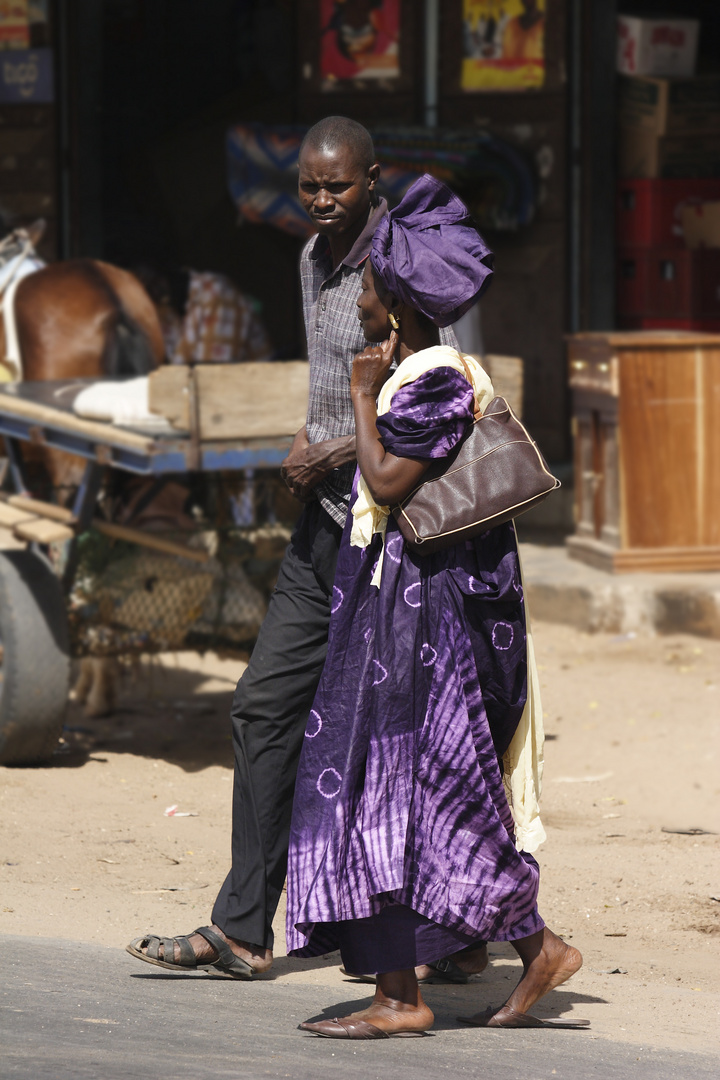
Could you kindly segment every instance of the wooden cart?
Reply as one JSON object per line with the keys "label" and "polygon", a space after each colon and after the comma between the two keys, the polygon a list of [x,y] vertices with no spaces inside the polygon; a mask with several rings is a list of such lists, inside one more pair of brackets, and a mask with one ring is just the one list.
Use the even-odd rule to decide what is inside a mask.
{"label": "wooden cart", "polygon": [[[75,416],[72,407],[75,396],[90,380],[15,384],[0,388],[0,432],[6,447],[6,479],[0,503],[0,764],[34,764],[49,758],[61,731],[69,691],[70,663],[67,598],[72,581],[73,555],[79,537],[90,529],[186,560],[185,567],[208,559],[207,553],[147,532],[98,519],[96,501],[108,468],[146,477],[181,476],[278,468],[306,417],[308,377],[305,362],[212,367],[207,369],[163,368],[151,377],[150,397],[176,428],[175,433],[159,436]],[[27,496],[21,448],[23,442],[69,452],[88,461],[72,507],[62,507]],[[59,579],[47,557],[48,545],[67,541],[66,572]]]}

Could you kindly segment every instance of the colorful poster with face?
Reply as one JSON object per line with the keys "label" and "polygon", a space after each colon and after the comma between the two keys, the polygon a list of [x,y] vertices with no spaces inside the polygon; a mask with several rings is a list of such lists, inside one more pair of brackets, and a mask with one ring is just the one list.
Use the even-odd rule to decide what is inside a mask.
{"label": "colorful poster with face", "polygon": [[397,78],[400,74],[398,47],[400,28],[400,0],[319,0],[321,21],[321,59],[320,64],[323,89],[331,90],[338,80],[376,80]]}
{"label": "colorful poster with face", "polygon": [[463,52],[461,86],[465,91],[518,90],[541,87],[544,81],[544,44],[546,0],[463,0]]}
{"label": "colorful poster with face", "polygon": [[29,45],[28,6],[27,0],[0,0],[0,49],[14,48],[19,49],[27,49]]}

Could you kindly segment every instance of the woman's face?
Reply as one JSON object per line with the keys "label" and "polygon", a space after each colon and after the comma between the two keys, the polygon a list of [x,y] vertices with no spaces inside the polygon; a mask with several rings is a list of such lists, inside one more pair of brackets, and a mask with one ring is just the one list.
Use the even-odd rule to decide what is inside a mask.
{"label": "woman's face", "polygon": [[357,302],[359,310],[359,317],[366,340],[370,342],[379,342],[384,340],[389,336],[391,328],[388,319],[391,298],[388,293],[385,303],[381,300],[376,289],[376,283],[369,257],[366,262],[361,285],[361,292]]}

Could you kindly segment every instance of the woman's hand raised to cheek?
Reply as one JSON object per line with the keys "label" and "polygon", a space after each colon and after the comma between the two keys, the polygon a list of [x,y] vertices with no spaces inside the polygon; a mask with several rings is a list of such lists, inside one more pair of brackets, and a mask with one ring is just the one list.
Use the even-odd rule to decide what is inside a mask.
{"label": "woman's hand raised to cheek", "polygon": [[393,330],[387,340],[378,345],[370,345],[354,358],[351,381],[351,393],[376,398],[387,378],[399,340],[398,334]]}

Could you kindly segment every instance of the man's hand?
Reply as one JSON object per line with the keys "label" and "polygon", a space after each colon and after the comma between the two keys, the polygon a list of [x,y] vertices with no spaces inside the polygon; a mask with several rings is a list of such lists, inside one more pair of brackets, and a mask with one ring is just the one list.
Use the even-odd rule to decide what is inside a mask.
{"label": "man's hand", "polygon": [[387,378],[399,340],[397,332],[393,330],[388,339],[378,345],[370,345],[354,358],[351,381],[351,393],[376,398]]}
{"label": "man's hand", "polygon": [[355,460],[355,436],[343,437],[314,444],[310,444],[304,427],[296,435],[291,449],[286,459],[282,462],[280,470],[282,478],[294,496],[305,503],[310,502],[315,498],[314,487],[334,469],[345,463]]}
{"label": "man's hand", "polygon": [[280,469],[280,475],[294,496],[303,502],[310,502],[315,497],[309,479],[307,452],[310,446],[305,426],[295,436],[289,453],[282,463]]}

